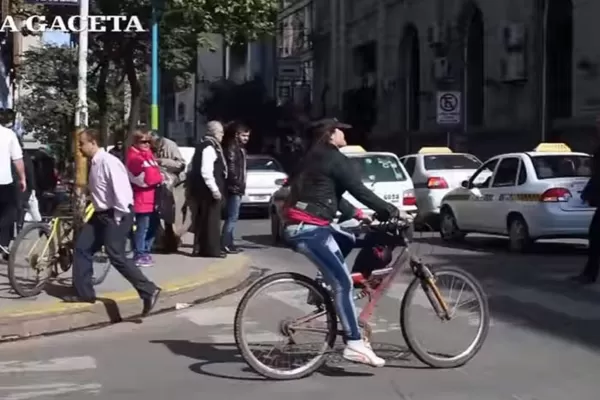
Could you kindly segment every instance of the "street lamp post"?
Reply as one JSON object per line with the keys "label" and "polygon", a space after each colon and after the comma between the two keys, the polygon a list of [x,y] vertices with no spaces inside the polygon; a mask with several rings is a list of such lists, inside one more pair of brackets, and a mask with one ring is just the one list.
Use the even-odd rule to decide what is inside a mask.
{"label": "street lamp post", "polygon": [[159,79],[159,62],[158,57],[159,35],[159,30],[158,26],[159,14],[157,0],[152,0],[152,25],[151,32],[152,36],[151,49],[152,56],[151,75],[151,129],[156,132],[159,127],[159,108],[158,101]]}

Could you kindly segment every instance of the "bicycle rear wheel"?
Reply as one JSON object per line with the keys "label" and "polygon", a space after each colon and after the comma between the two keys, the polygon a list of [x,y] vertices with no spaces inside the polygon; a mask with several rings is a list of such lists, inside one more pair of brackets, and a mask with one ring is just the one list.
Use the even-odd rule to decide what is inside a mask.
{"label": "bicycle rear wheel", "polygon": [[[50,240],[51,228],[47,223],[29,223],[25,225],[15,239],[10,249],[7,269],[9,282],[14,291],[21,297],[32,297],[38,295],[43,290],[45,285],[52,275],[52,269],[54,265],[57,251],[54,241]],[[21,278],[17,272],[21,270],[26,271],[31,271],[35,273],[35,277],[28,279]],[[33,247],[29,249],[26,246],[32,242]]]}
{"label": "bicycle rear wheel", "polygon": [[[431,271],[434,276],[433,283],[416,278],[410,283],[403,298],[400,313],[400,322],[403,336],[409,348],[421,362],[435,368],[455,368],[463,365],[475,356],[481,348],[488,334],[490,319],[488,301],[483,289],[475,277],[460,268],[445,266]],[[446,350],[432,350],[423,343],[426,334],[441,332],[441,339],[433,339],[434,344],[451,344],[461,341],[466,335],[467,327],[462,327],[458,334],[450,335],[447,330],[447,326],[435,326],[430,321],[422,332],[417,332],[416,323],[426,320],[426,318],[413,318],[417,309],[427,309],[434,312],[432,321],[448,324],[458,319],[466,319],[468,327],[476,327],[473,340],[467,340],[467,345],[461,344],[456,345],[460,350],[453,354]],[[449,311],[449,319],[443,318],[436,312],[435,308],[441,309],[435,293],[440,294]],[[478,320],[473,319],[470,313],[458,311],[458,307],[466,305],[477,307],[481,315]],[[442,284],[451,279],[449,290],[442,288]],[[472,294],[469,300],[462,297],[468,295],[464,290],[469,290]],[[422,298],[417,301],[417,294],[423,294]],[[455,300],[451,299],[453,294],[459,295]],[[410,308],[416,304],[417,308]]]}
{"label": "bicycle rear wheel", "polygon": [[[334,345],[337,334],[337,318],[330,295],[312,279],[296,273],[277,273],[261,279],[251,286],[241,300],[236,311],[234,323],[234,335],[237,346],[244,360],[255,372],[270,379],[281,380],[300,379],[313,373],[325,363],[327,353]],[[264,358],[254,353],[249,342],[253,339],[269,341],[282,338],[285,343],[280,350],[272,346]],[[283,284],[296,285],[296,290],[281,290],[267,296],[266,302],[261,304],[256,299],[261,293],[274,286]],[[302,333],[321,333],[325,339],[304,345],[299,345]],[[264,323],[251,318],[249,326],[244,325],[244,320],[250,314],[249,305],[258,303],[259,317],[266,318]],[[308,311],[300,312],[298,317],[290,317],[293,311],[299,311],[300,307],[306,307]],[[272,330],[264,330],[270,322],[276,322]],[[312,345],[316,354],[311,357],[307,354]],[[284,313],[282,319],[276,316],[277,310]],[[273,366],[267,365],[268,361],[273,361]],[[325,321],[315,321],[319,318],[325,319]],[[299,293],[298,288],[303,289]]]}

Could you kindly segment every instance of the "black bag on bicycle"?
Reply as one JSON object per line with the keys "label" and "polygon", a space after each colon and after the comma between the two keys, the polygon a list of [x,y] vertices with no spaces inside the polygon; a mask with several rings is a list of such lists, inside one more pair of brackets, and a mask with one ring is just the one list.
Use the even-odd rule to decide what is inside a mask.
{"label": "black bag on bicycle", "polygon": [[[358,254],[353,265],[352,273],[356,273],[360,272],[365,278],[369,278],[372,272],[376,270],[385,268],[392,260],[392,250],[387,246],[375,246],[377,247],[362,248]],[[364,240],[369,240],[369,235],[374,235],[368,233]]]}

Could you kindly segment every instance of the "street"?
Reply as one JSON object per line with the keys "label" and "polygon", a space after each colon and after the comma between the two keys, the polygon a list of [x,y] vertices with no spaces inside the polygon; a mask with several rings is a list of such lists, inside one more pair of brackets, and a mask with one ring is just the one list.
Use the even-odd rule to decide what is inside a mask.
{"label": "street", "polygon": [[[453,248],[441,243],[437,234],[416,235],[415,250],[434,265],[457,265],[469,270],[481,280],[489,297],[492,319],[489,336],[481,352],[466,366],[452,370],[434,370],[424,366],[407,352],[398,324],[399,306],[407,280],[403,275],[380,303],[373,321],[375,351],[389,361],[386,367],[378,370],[350,364],[334,354],[323,369],[303,380],[271,383],[250,371],[238,354],[232,334],[233,316],[243,291],[200,305],[148,318],[141,323],[126,322],[108,327],[0,345],[0,400],[86,400],[90,399],[131,400],[162,399],[257,400],[287,398],[285,400],[371,398],[379,400],[566,400],[596,400],[600,386],[597,375],[600,364],[600,290],[595,287],[577,287],[565,280],[583,265],[585,247],[580,243],[561,244],[556,242],[538,244],[529,255],[508,254],[503,239],[468,237],[466,245]],[[294,271],[313,277],[315,270],[304,257],[285,248],[271,247],[269,220],[243,219],[236,233],[255,267],[267,272]],[[260,317],[262,322],[286,316],[276,312],[280,302],[291,308],[296,299],[277,296]]]}

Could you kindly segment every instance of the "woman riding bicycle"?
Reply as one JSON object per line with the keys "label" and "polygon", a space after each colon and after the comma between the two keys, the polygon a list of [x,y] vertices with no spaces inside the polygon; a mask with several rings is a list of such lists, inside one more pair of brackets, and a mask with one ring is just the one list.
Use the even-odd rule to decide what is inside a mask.
{"label": "woman riding bicycle", "polygon": [[334,119],[319,120],[312,127],[316,142],[302,162],[299,170],[290,179],[291,189],[285,205],[285,237],[297,250],[305,255],[316,265],[326,281],[333,288],[335,305],[347,340],[347,345],[342,356],[349,361],[382,367],[386,361],[377,356],[370,347],[362,339],[353,298],[353,285],[345,258],[351,250],[355,239],[353,235],[343,232],[332,222],[335,218],[338,210],[345,215],[353,215],[358,219],[365,219],[360,209],[356,209],[341,196],[347,191],[367,207],[375,212],[380,219],[386,220],[400,215],[397,207],[384,201],[364,186],[358,174],[354,173],[352,163],[338,150],[347,144],[342,130],[351,127]]}

